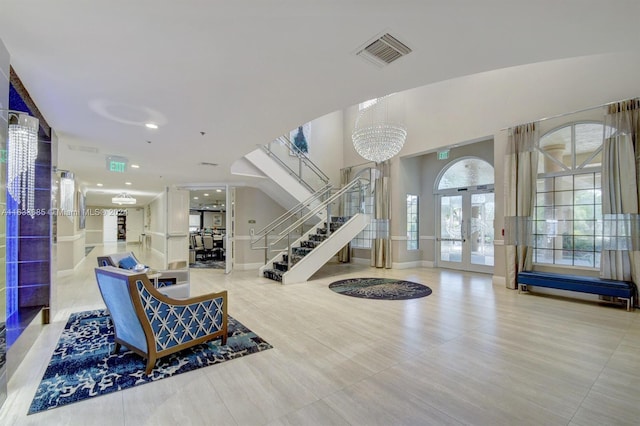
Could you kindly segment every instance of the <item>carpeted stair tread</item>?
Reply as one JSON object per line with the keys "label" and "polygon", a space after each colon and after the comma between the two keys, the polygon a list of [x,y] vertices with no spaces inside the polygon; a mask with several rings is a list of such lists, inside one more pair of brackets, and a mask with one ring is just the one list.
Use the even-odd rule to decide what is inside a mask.
{"label": "carpeted stair tread", "polygon": [[273,269],[267,269],[263,270],[263,276],[266,278],[277,281],[281,282],[282,280],[283,271],[281,271]]}

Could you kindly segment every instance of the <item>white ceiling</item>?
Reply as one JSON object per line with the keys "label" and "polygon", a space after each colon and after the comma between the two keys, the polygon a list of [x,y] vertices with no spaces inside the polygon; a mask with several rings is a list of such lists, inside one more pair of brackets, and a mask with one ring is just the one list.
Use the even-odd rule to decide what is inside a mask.
{"label": "white ceiling", "polygon": [[[126,189],[143,204],[169,184],[213,186],[239,182],[243,179],[229,174],[230,164],[244,154],[307,121],[371,98],[457,77],[511,66],[614,51],[637,50],[640,4],[638,0],[537,0],[350,1],[270,0],[251,1],[191,0],[181,1],[153,0],[93,2],[84,0],[32,1],[0,0],[0,37],[11,55],[11,63],[59,139],[59,168],[73,170],[88,192],[88,203],[96,203]],[[382,70],[353,55],[366,42],[388,30],[414,51]],[[106,155],[121,155],[141,166],[123,175],[106,171]],[[143,125],[151,120],[160,126],[155,131]],[[203,162],[218,163],[217,167],[199,165]]]}

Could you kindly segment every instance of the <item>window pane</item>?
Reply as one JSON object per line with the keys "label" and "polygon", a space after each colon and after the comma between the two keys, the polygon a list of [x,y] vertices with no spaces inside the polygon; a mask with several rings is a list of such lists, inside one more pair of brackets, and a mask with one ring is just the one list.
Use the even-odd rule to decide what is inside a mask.
{"label": "window pane", "polygon": [[492,165],[485,161],[477,158],[469,158],[460,160],[451,165],[442,176],[438,185],[438,189],[446,189],[459,188],[490,184],[494,184],[494,170]]}
{"label": "window pane", "polygon": [[594,219],[594,205],[576,205],[574,208],[574,220],[589,220]]}
{"label": "window pane", "polygon": [[573,192],[571,191],[561,191],[559,192],[555,192],[555,204],[560,206],[563,205],[572,205],[573,203]]}
{"label": "window pane", "polygon": [[575,189],[591,189],[595,187],[594,176],[592,172],[587,174],[574,175],[574,183]]}
{"label": "window pane", "polygon": [[577,204],[593,204],[595,199],[594,196],[594,191],[590,189],[588,190],[576,190],[574,193],[574,203]]}
{"label": "window pane", "polygon": [[554,189],[553,185],[554,179],[555,178],[549,177],[547,178],[539,178],[537,181],[537,192],[546,192],[553,191]]}
{"label": "window pane", "polygon": [[574,247],[573,245],[574,250],[587,251],[593,251],[595,248],[595,242],[594,237],[587,237],[576,236],[574,239]]}
{"label": "window pane", "polygon": [[[570,126],[567,126],[547,134],[540,139],[539,145],[542,152],[555,159],[569,168],[572,168],[572,162],[571,139],[572,130]],[[560,167],[551,160],[546,160],[544,163],[543,173],[547,173],[562,170],[562,167]],[[541,171],[539,168],[539,174]]]}
{"label": "window pane", "polygon": [[572,174],[571,176],[560,176],[555,178],[555,191],[568,190],[573,190],[574,186],[573,182],[574,178]]}

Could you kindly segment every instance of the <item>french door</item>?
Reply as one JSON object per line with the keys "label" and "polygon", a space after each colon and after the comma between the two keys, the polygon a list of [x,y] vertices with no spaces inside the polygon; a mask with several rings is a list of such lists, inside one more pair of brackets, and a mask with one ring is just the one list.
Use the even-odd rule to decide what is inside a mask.
{"label": "french door", "polygon": [[495,208],[494,192],[466,192],[453,195],[446,194],[440,195],[439,216],[440,217],[437,238],[438,266],[446,268],[488,273],[493,273],[494,257],[494,229],[493,225]]}

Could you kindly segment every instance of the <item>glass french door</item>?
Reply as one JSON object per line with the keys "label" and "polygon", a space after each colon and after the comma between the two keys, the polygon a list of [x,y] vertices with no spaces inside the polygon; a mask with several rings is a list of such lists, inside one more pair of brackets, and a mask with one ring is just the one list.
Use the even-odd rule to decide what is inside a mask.
{"label": "glass french door", "polygon": [[439,234],[437,238],[438,266],[448,268],[470,271],[489,273],[493,273],[494,257],[494,227],[493,227],[495,207],[493,192],[466,192],[461,194],[451,195],[440,195],[440,215]]}

